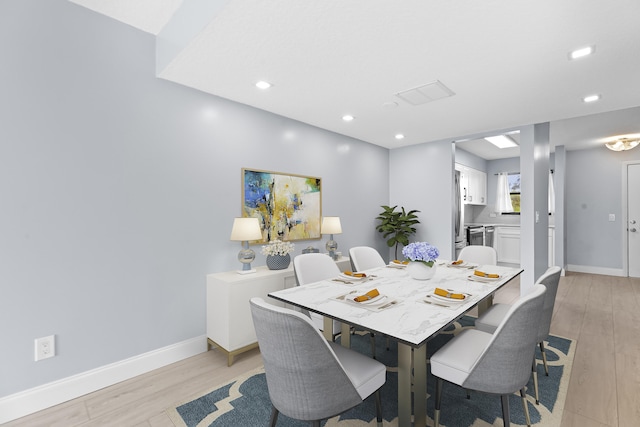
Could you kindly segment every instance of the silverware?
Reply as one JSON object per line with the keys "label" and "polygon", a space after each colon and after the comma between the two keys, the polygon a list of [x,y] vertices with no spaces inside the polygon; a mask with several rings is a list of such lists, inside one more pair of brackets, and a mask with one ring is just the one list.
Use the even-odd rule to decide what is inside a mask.
{"label": "silverware", "polygon": [[378,307],[378,309],[383,309],[388,307],[397,303],[397,301],[393,300],[395,301],[392,301],[382,306]]}
{"label": "silverware", "polygon": [[340,296],[335,299],[341,300],[344,300],[347,296],[353,294],[357,292],[358,291],[354,290],[346,294]]}
{"label": "silverware", "polygon": [[437,303],[435,302],[429,301],[425,299],[424,302],[428,304],[431,304],[442,307],[449,308],[449,306],[444,304]]}
{"label": "silverware", "polygon": [[346,284],[352,284],[354,283],[349,281],[336,278],[335,278],[331,280],[339,282]]}

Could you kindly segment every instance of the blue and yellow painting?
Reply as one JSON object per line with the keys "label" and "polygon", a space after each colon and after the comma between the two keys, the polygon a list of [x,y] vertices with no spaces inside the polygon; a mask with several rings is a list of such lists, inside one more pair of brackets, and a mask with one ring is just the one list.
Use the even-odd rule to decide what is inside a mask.
{"label": "blue and yellow painting", "polygon": [[274,172],[243,169],[243,216],[259,218],[263,235],[262,243],[278,239],[285,241],[315,239],[320,238],[321,206],[321,178],[290,175]]}

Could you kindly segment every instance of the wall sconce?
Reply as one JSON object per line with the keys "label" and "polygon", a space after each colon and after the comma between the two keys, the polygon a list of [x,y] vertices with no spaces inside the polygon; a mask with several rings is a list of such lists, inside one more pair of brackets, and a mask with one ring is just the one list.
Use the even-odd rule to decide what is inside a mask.
{"label": "wall sconce", "polygon": [[329,253],[329,255],[333,260],[337,260],[337,256],[336,251],[339,245],[333,239],[333,235],[342,233],[341,225],[339,217],[323,217],[321,228],[321,234],[330,234],[330,240],[328,240],[326,244],[326,248]]}
{"label": "wall sconce", "polygon": [[232,229],[230,240],[233,241],[241,241],[243,246],[243,247],[238,254],[238,259],[243,265],[242,270],[236,271],[240,274],[256,273],[256,270],[251,268],[251,263],[255,258],[255,252],[249,248],[249,240],[262,240],[263,237],[258,218],[235,218]]}
{"label": "wall sconce", "polygon": [[640,139],[623,138],[619,138],[614,141],[605,143],[605,146],[609,149],[615,151],[624,151],[632,149],[636,147],[640,143]]}

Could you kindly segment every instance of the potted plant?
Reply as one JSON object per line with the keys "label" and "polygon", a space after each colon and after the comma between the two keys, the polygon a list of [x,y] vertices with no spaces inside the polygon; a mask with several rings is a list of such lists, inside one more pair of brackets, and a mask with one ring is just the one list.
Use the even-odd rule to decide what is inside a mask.
{"label": "potted plant", "polygon": [[263,255],[266,255],[266,261],[267,267],[271,270],[278,270],[285,269],[289,266],[291,259],[290,254],[294,249],[294,244],[290,242],[284,242],[277,239],[268,243],[268,245],[263,246],[261,251]]}
{"label": "potted plant", "polygon": [[392,207],[386,206],[381,206],[384,210],[376,219],[381,222],[375,227],[378,232],[383,233],[383,237],[387,240],[388,247],[393,247],[395,244],[395,258],[398,259],[398,245],[401,244],[405,246],[409,244],[409,237],[417,231],[414,225],[421,223],[415,214],[421,211],[413,210],[406,212],[403,206],[400,211],[396,211],[397,206]]}

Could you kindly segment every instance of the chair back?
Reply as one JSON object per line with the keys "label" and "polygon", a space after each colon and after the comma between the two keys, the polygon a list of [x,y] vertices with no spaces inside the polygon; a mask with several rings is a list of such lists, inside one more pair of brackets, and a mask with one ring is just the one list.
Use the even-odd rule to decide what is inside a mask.
{"label": "chair back", "polygon": [[530,326],[539,324],[546,289],[543,285],[535,284],[530,292],[513,304],[492,336],[490,341],[467,377],[461,385],[469,389],[498,394],[508,394],[522,389],[527,383],[531,374],[531,366],[534,355],[537,333],[537,329]]}
{"label": "chair back", "polygon": [[473,263],[481,265],[497,265],[497,252],[493,247],[487,246],[473,245],[463,247],[459,254],[458,259],[463,260],[467,262]]}
{"label": "chair back", "polygon": [[308,318],[292,310],[267,304],[262,298],[255,297],[250,300],[252,317],[264,365],[270,399],[274,407],[288,417],[304,421],[318,420],[334,416],[362,402],[361,398],[330,346]]}
{"label": "chair back", "polygon": [[354,271],[361,271],[379,267],[383,267],[387,265],[379,252],[374,248],[366,246],[360,246],[356,247],[350,248],[349,255],[352,267]]}
{"label": "chair back", "polygon": [[325,254],[319,253],[310,253],[298,255],[294,258],[294,273],[298,286],[300,286],[338,276],[341,273],[339,268],[333,259]]}
{"label": "chair back", "polygon": [[549,336],[551,321],[561,273],[561,268],[557,266],[552,266],[538,279],[536,283],[544,285],[546,289],[542,313],[538,329],[537,343],[544,340]]}

